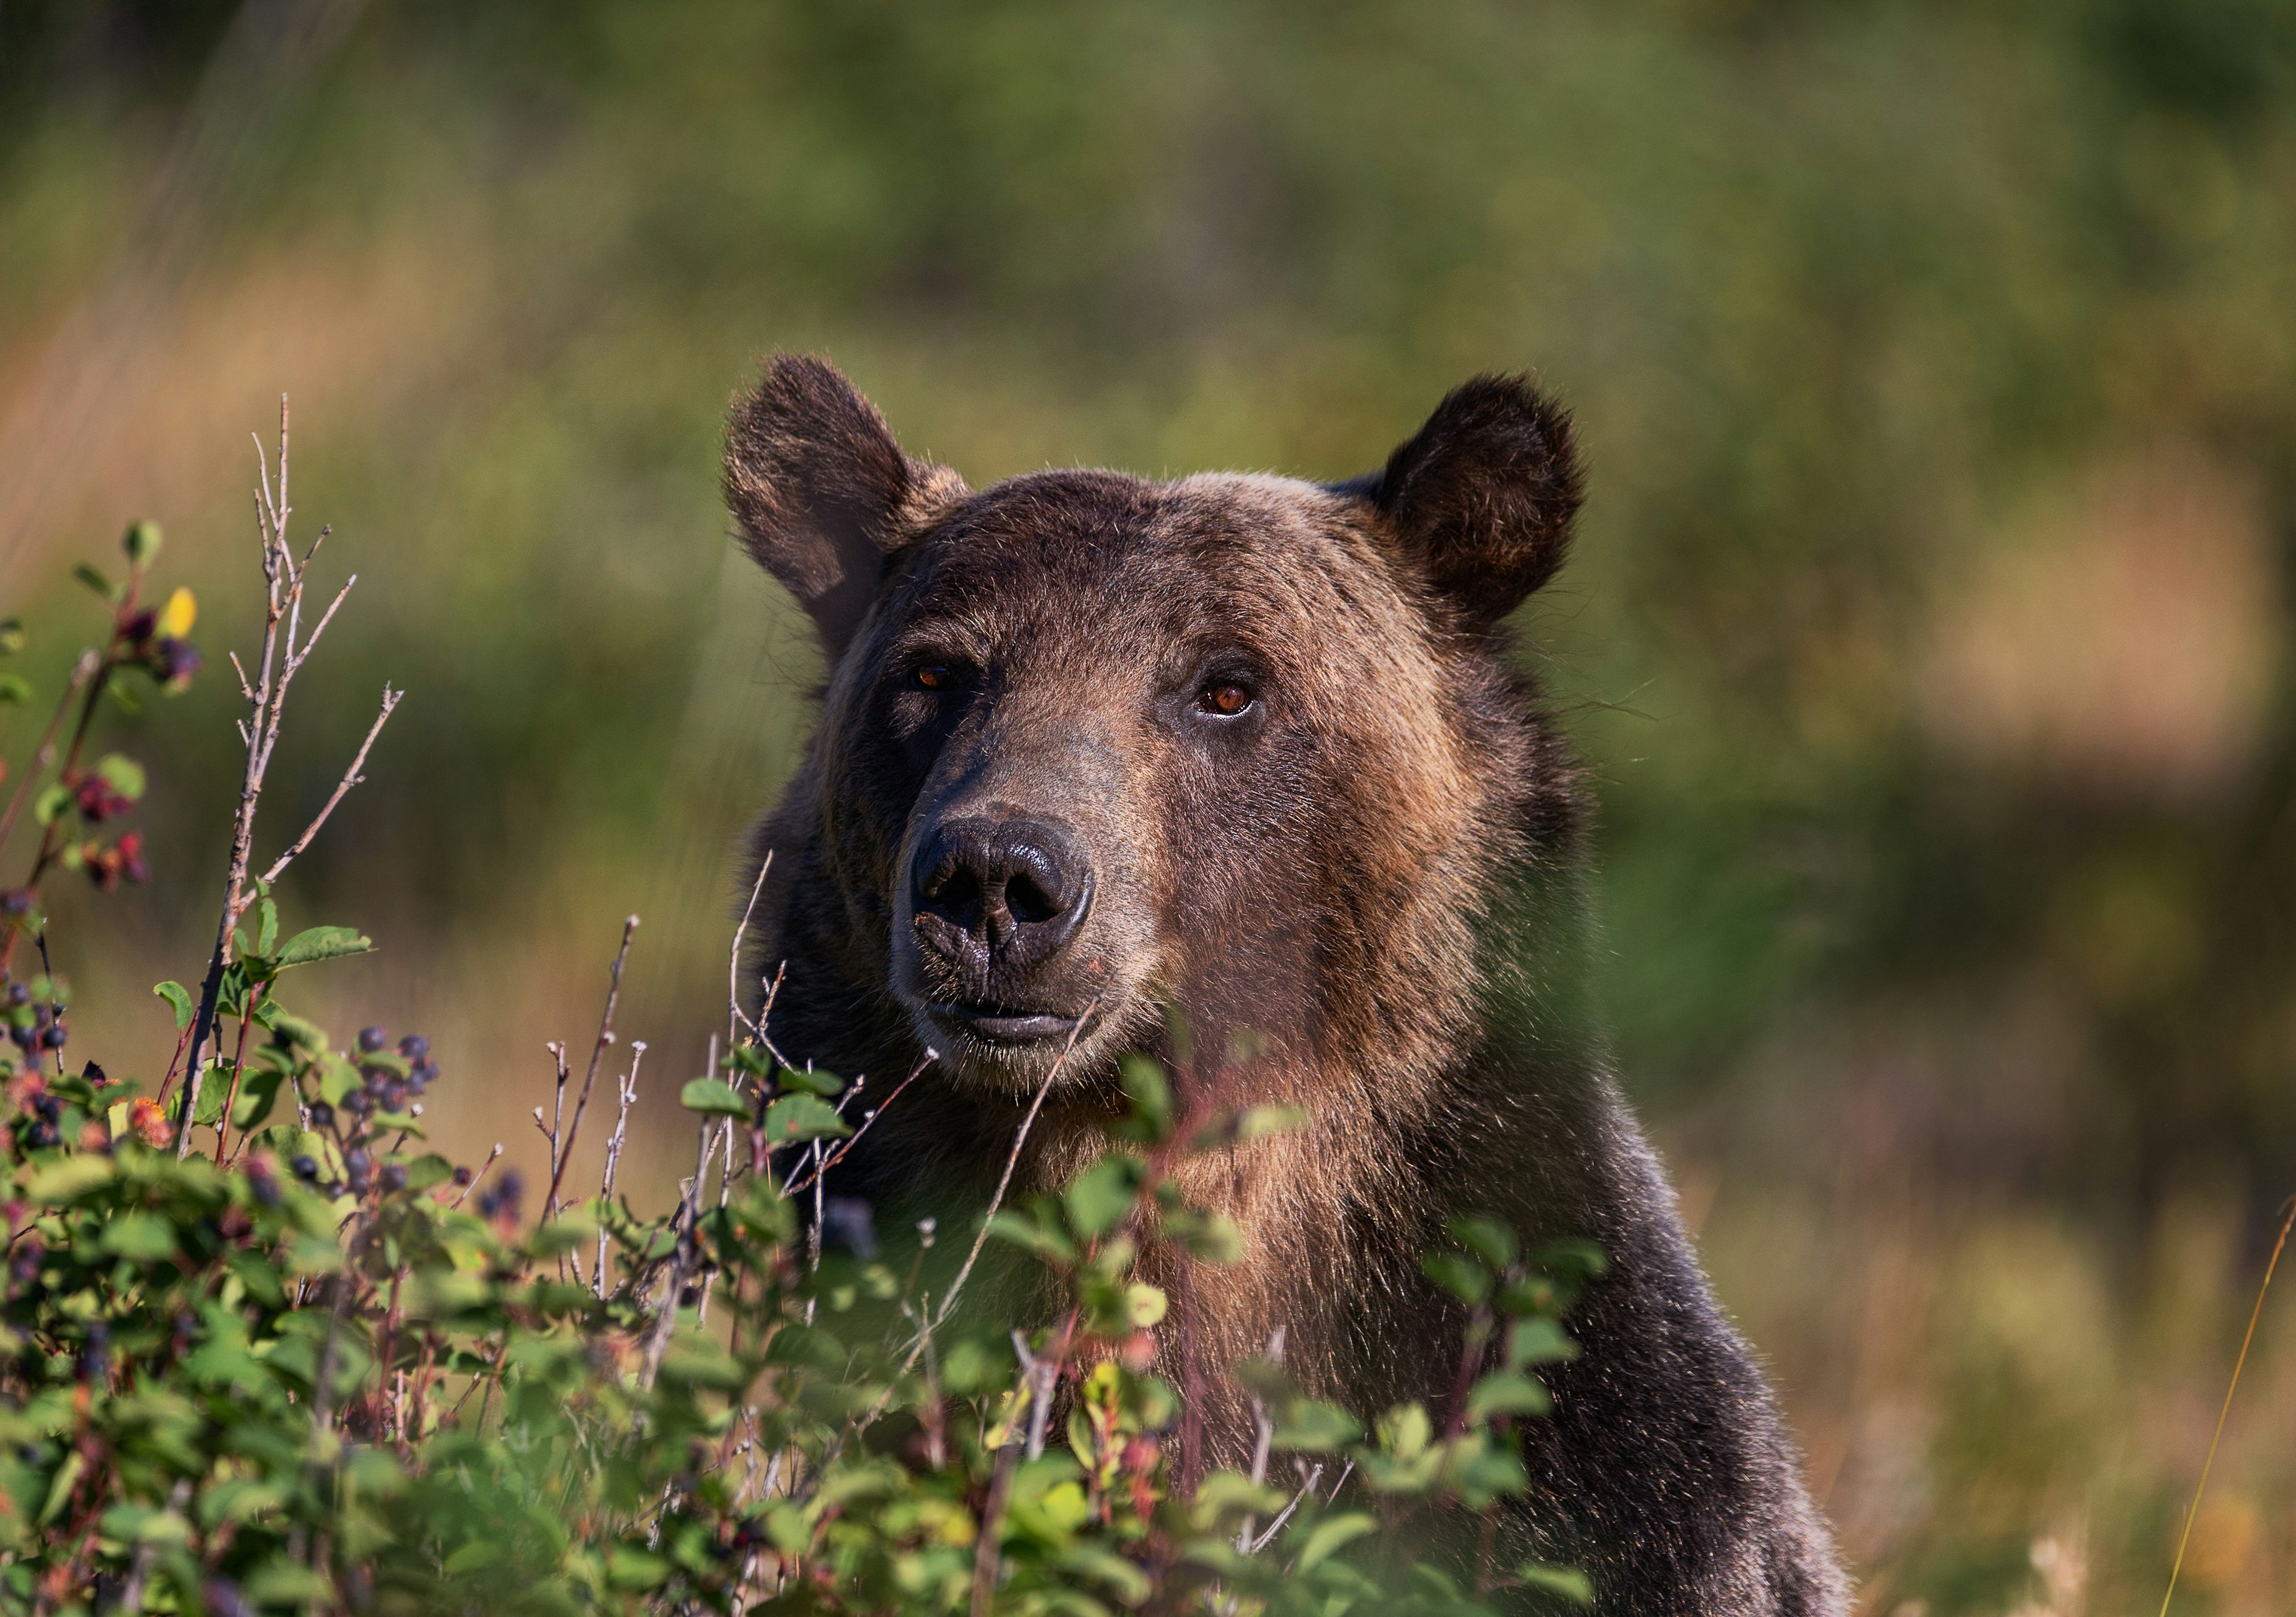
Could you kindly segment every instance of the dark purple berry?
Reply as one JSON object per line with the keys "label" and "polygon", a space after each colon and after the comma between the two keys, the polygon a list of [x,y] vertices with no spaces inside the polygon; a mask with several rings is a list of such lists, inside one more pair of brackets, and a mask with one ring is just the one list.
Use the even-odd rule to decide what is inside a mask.
{"label": "dark purple berry", "polygon": [[345,1165],[348,1172],[354,1176],[364,1177],[372,1170],[373,1159],[371,1155],[365,1148],[354,1147],[345,1156]]}
{"label": "dark purple berry", "polygon": [[325,1101],[313,1102],[308,1108],[308,1115],[312,1126],[324,1129],[332,1125],[334,1119],[334,1108]]}
{"label": "dark purple berry", "polygon": [[394,1193],[405,1189],[408,1181],[407,1171],[404,1165],[395,1163],[384,1165],[380,1176],[381,1186],[387,1192]]}
{"label": "dark purple berry", "polygon": [[4,1002],[8,1009],[19,1009],[30,1001],[30,992],[28,985],[20,983],[11,983],[5,991]]}
{"label": "dark purple berry", "polygon": [[420,1063],[427,1058],[429,1048],[427,1038],[422,1035],[410,1033],[400,1040],[398,1048],[400,1054],[411,1062]]}
{"label": "dark purple berry", "polygon": [[195,648],[176,638],[163,635],[155,641],[149,655],[148,666],[154,676],[165,685],[179,690],[186,684],[203,665],[203,656]]}
{"label": "dark purple berry", "polygon": [[45,1028],[41,1036],[41,1043],[50,1049],[59,1049],[64,1047],[69,1038],[68,1031],[61,1022],[53,1022]]}
{"label": "dark purple berry", "polygon": [[459,1188],[467,1188],[473,1180],[475,1176],[472,1169],[466,1166],[459,1166],[454,1171],[453,1182]]}
{"label": "dark purple berry", "polygon": [[296,1178],[306,1182],[316,1182],[318,1176],[318,1165],[315,1159],[308,1156],[297,1156],[291,1160],[290,1167]]}
{"label": "dark purple berry", "polygon": [[27,1134],[28,1144],[34,1149],[53,1148],[60,1143],[60,1133],[55,1125],[45,1121],[34,1123]]}
{"label": "dark purple berry", "polygon": [[17,888],[0,893],[0,913],[12,918],[19,918],[29,913],[32,906],[33,895],[28,889]]}
{"label": "dark purple berry", "polygon": [[379,1026],[369,1026],[360,1031],[357,1036],[357,1047],[362,1053],[373,1053],[381,1050],[390,1041],[385,1030]]}
{"label": "dark purple berry", "polygon": [[364,1090],[355,1090],[345,1096],[341,1103],[342,1109],[357,1116],[363,1116],[373,1109],[373,1101]]}
{"label": "dark purple berry", "polygon": [[41,1120],[52,1123],[58,1121],[62,1107],[60,1099],[53,1093],[43,1091],[32,1098],[31,1105],[33,1110]]}
{"label": "dark purple berry", "polygon": [[386,1112],[398,1113],[404,1109],[407,1097],[407,1090],[405,1085],[394,1083],[383,1086],[379,1098],[382,1107]]}

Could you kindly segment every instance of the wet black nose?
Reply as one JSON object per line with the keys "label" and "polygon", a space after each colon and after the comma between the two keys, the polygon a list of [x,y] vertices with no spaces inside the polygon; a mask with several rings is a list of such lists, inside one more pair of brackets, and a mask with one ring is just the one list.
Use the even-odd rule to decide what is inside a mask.
{"label": "wet black nose", "polygon": [[992,956],[1019,966],[1033,965],[1054,953],[1076,932],[1090,905],[1094,885],[1092,865],[1073,834],[1048,821],[1021,818],[993,821],[975,818],[945,821],[921,845],[914,869],[914,910],[921,935],[949,956]]}

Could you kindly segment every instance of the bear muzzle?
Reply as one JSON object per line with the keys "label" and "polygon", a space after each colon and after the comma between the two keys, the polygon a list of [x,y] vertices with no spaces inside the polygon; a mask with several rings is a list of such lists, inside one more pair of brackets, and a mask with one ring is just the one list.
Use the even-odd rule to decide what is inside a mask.
{"label": "bear muzzle", "polygon": [[921,841],[912,865],[910,906],[930,1016],[937,1022],[999,1045],[1065,1037],[1077,1028],[1085,1009],[1054,1006],[1043,976],[1067,975],[1054,969],[1078,935],[1092,908],[1096,882],[1093,863],[1074,831],[1047,819],[964,817],[944,821]]}

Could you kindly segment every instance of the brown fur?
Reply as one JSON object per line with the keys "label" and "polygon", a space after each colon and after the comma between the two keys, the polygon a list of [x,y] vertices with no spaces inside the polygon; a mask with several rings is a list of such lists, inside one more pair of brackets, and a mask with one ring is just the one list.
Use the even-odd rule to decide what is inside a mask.
{"label": "brown fur", "polygon": [[[1554,1376],[1558,1410],[1529,1440],[1533,1497],[1511,1520],[1512,1548],[1588,1564],[1606,1613],[1837,1611],[1842,1588],[1760,1381],[1704,1288],[1660,1175],[1610,1078],[1587,1006],[1581,790],[1567,750],[1499,641],[1497,622],[1560,565],[1580,487],[1567,418],[1521,380],[1486,378],[1456,391],[1379,474],[1338,486],[1219,474],[1159,485],[1108,472],[1044,472],[972,494],[951,473],[904,457],[873,410],[821,361],[780,359],[734,412],[726,488],[748,548],[812,609],[832,661],[814,746],[754,848],[774,853],[760,964],[787,964],[774,1032],[792,1055],[890,1080],[933,1046],[942,1058],[872,1129],[843,1188],[943,1218],[983,1198],[1062,1041],[1000,1045],[949,1019],[948,1004],[1088,1017],[1030,1139],[1016,1191],[1056,1188],[1105,1147],[1117,1056],[1143,1049],[1176,1062],[1197,1113],[1278,1100],[1308,1107],[1308,1127],[1185,1162],[1184,1189],[1242,1228],[1243,1261],[1192,1273],[1165,1347],[1184,1340],[1213,1370],[1258,1354],[1280,1326],[1299,1381],[1369,1416],[1409,1397],[1440,1404],[1457,1363],[1459,1320],[1416,1270],[1453,1211],[1496,1212],[1531,1237],[1592,1237],[1614,1260],[1575,1322],[1587,1352]],[[939,826],[1049,822],[1090,860],[1095,887],[1074,937],[1043,960],[939,948],[915,872]],[[1212,1373],[1197,1407],[1215,1459],[1240,1459],[1250,1431],[1238,1396]],[[1199,699],[1223,679],[1249,685],[1252,706],[1226,721]],[[918,690],[917,667],[964,670],[961,689]],[[1171,1048],[1166,1008],[1177,1009],[1195,1055]]]}

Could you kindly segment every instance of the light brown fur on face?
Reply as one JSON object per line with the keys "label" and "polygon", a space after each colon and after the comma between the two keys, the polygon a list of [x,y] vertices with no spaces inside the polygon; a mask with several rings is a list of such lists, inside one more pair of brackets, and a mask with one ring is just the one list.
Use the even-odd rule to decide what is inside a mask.
{"label": "light brown fur on face", "polygon": [[1440,1404],[1456,1371],[1461,1318],[1417,1271],[1453,1213],[1496,1213],[1533,1241],[1592,1237],[1614,1262],[1573,1319],[1586,1354],[1554,1375],[1556,1416],[1528,1436],[1532,1496],[1509,1523],[1510,1548],[1589,1564],[1607,1612],[1836,1611],[1843,1592],[1765,1389],[1705,1289],[1656,1164],[1611,1079],[1588,1008],[1581,790],[1567,747],[1505,653],[1497,622],[1559,565],[1578,486],[1567,421],[1523,383],[1492,379],[1459,389],[1375,476],[1339,486],[1218,474],[1160,484],[1106,472],[1043,472],[972,494],[947,471],[907,460],[869,405],[818,361],[780,361],[735,412],[727,485],[747,544],[816,613],[832,665],[809,757],[754,845],[772,853],[759,967],[787,969],[772,1029],[790,1055],[887,1081],[939,1053],[845,1164],[839,1189],[878,1201],[886,1227],[983,1203],[1031,1098],[1054,1076],[1019,1166],[1015,1194],[1055,1189],[1108,1147],[1119,1056],[1142,1050],[1172,1067],[1186,1123],[1275,1101],[1306,1108],[1304,1128],[1175,1162],[1184,1193],[1241,1228],[1242,1262],[1179,1270],[1152,1245],[1144,1264],[1175,1298],[1158,1354],[1193,1399],[1212,1463],[1242,1461],[1252,1428],[1226,1370],[1283,1332],[1301,1385],[1371,1417],[1407,1398]]}

